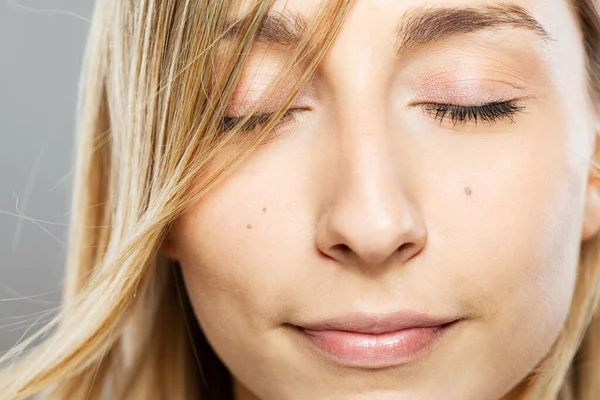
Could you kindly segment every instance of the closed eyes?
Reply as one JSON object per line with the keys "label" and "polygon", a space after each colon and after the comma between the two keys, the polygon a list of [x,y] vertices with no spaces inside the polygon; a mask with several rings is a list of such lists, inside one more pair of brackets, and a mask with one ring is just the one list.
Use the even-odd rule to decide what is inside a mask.
{"label": "closed eyes", "polygon": [[[442,124],[445,119],[452,121],[454,126],[460,123],[462,124],[483,122],[491,124],[507,119],[514,123],[514,118],[516,114],[523,111],[525,107],[519,105],[515,99],[510,101],[494,102],[487,103],[479,106],[469,106],[450,104],[426,103],[420,104],[421,108],[431,117]],[[250,116],[226,116],[221,119],[219,126],[219,130],[224,133],[231,131],[242,122],[244,123],[240,128],[240,132],[252,132],[266,125],[275,113],[260,113]],[[298,113],[311,110],[306,107],[295,107],[287,110],[276,124],[273,129],[279,128],[294,121]]]}

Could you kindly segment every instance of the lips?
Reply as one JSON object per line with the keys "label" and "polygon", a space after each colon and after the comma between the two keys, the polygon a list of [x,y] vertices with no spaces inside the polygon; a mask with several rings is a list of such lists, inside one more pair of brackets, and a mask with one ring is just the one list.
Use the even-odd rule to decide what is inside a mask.
{"label": "lips", "polygon": [[340,365],[351,367],[372,368],[380,368],[404,365],[415,361],[426,354],[449,331],[453,328],[460,319],[455,317],[438,317],[410,311],[400,311],[388,314],[354,313],[323,319],[315,322],[305,323],[298,327],[300,332],[309,344],[318,354],[327,358]]}
{"label": "lips", "polygon": [[329,330],[342,331],[370,334],[379,334],[393,332],[413,328],[428,328],[445,325],[458,319],[457,317],[437,317],[426,314],[409,311],[398,311],[398,312],[383,314],[357,312],[329,318],[314,322],[301,323],[301,327],[306,330],[315,331]]}

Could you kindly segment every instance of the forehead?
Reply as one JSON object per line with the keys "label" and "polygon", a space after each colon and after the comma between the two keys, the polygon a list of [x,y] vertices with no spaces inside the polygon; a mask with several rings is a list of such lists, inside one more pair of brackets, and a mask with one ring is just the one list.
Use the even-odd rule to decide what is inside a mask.
{"label": "forehead", "polygon": [[[563,47],[578,47],[579,55],[583,54],[582,37],[577,16],[569,0],[521,0],[517,1],[481,0],[355,0],[337,38],[346,46],[353,47],[364,41],[362,51],[367,47],[389,46],[392,39],[396,41],[395,46],[398,53],[433,42],[444,41],[471,33],[484,34],[497,45],[521,45],[524,40],[498,35],[501,28],[521,34],[527,32],[546,42],[551,41],[554,46],[544,46],[545,50],[551,49],[559,59],[568,55]],[[276,0],[259,32],[258,42],[287,46],[297,41],[306,27],[329,1],[323,0]],[[243,17],[246,11],[256,1],[244,1],[237,17]],[[477,44],[477,39],[471,43]]]}

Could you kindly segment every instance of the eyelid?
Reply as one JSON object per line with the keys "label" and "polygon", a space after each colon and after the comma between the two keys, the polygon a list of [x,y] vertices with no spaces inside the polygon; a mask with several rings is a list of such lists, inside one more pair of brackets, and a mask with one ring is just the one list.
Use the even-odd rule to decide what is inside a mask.
{"label": "eyelid", "polygon": [[[436,53],[436,57],[428,56],[401,75],[406,79],[405,83],[410,86],[412,98],[425,98],[441,102],[458,101],[464,102],[470,99],[477,99],[483,101],[492,101],[492,98],[484,98],[491,96],[507,98],[525,95],[533,91],[538,91],[538,76],[541,72],[531,65],[532,61],[527,58],[520,57],[514,58],[510,54],[487,56],[480,51],[474,51],[470,48],[465,51],[453,48],[453,53]],[[495,54],[494,48],[489,50]]]}
{"label": "eyelid", "polygon": [[[250,116],[246,115],[226,116],[221,120],[219,127],[219,131],[223,132],[227,132],[231,130],[239,124],[245,119],[248,118],[247,122],[239,129],[243,132],[251,132],[264,125],[272,118],[275,112],[260,112]],[[311,110],[311,107],[302,107],[298,106],[288,108],[277,122],[273,129],[275,129],[295,119],[298,112]]]}
{"label": "eyelid", "polygon": [[522,106],[522,101],[517,98],[512,100],[488,102],[484,104],[472,106],[473,105],[466,105],[431,103],[423,103],[419,104],[422,110],[431,115],[435,112],[434,120],[440,120],[440,127],[443,122],[446,115],[454,122],[454,128],[458,122],[464,123],[473,122],[477,125],[478,120],[493,124],[501,120],[508,118],[515,124],[514,116],[519,113],[523,112],[526,107]]}

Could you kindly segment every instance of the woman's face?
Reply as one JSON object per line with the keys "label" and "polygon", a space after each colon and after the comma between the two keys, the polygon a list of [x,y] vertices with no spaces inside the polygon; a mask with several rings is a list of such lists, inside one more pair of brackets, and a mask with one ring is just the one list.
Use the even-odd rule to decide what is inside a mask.
{"label": "woman's face", "polygon": [[[291,108],[293,114],[236,171],[176,221],[170,254],[179,260],[197,318],[212,347],[242,387],[264,400],[499,399],[515,387],[550,350],[567,316],[574,289],[580,242],[596,232],[588,175],[593,145],[594,121],[586,91],[585,56],[575,16],[565,1],[526,0],[509,5],[491,0],[358,0],[315,76]],[[284,64],[288,51],[266,39],[255,47],[231,108],[231,115],[242,115]],[[321,0],[278,0],[272,12],[311,18]],[[263,112],[273,111],[278,104],[266,102]]]}

